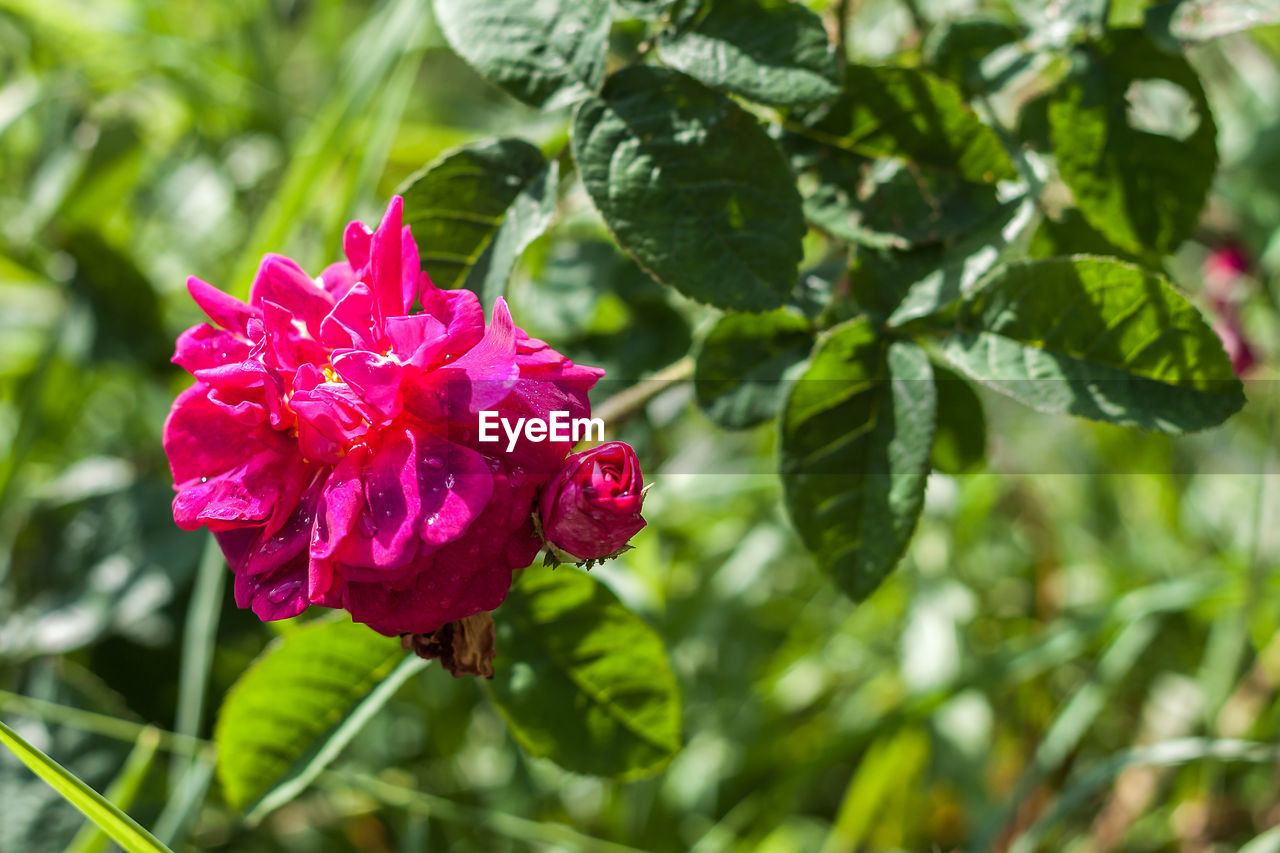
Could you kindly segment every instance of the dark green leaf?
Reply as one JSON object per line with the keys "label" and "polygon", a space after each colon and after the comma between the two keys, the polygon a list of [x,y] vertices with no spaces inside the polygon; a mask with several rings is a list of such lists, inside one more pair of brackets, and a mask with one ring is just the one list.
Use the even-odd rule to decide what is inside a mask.
{"label": "dark green leaf", "polygon": [[447,153],[407,180],[398,191],[404,198],[404,223],[412,228],[424,268],[439,287],[465,286],[479,294],[487,307],[496,295],[502,295],[514,264],[525,248],[548,227],[556,209],[558,165],[547,160],[537,148],[519,139],[506,138],[476,142]]}
{"label": "dark green leaf", "polygon": [[709,0],[692,25],[669,32],[660,43],[659,54],[665,63],[713,87],[726,90],[758,102],[784,106],[811,104],[839,95],[842,78],[840,65],[820,17],[793,0]]}
{"label": "dark green leaf", "polygon": [[784,381],[784,373],[808,356],[813,344],[813,333],[807,320],[788,311],[781,310],[759,315],[730,314],[722,317],[710,331],[702,343],[697,356],[694,379],[698,404],[713,421],[728,429],[741,429],[754,426],[776,416],[780,410],[789,383]]}
{"label": "dark green leaf", "polygon": [[[1034,204],[1028,199],[1016,199],[1003,204],[992,217],[940,253],[936,263],[924,266],[920,276],[913,275],[903,276],[897,286],[905,286],[905,293],[889,317],[888,324],[899,327],[920,319],[945,317],[963,295],[969,292],[997,263],[1011,244],[1016,244],[1033,220]],[[917,261],[915,269],[922,269]]]}
{"label": "dark green leaf", "polygon": [[849,290],[858,310],[882,322],[898,308],[914,282],[926,280],[940,272],[946,253],[944,247],[932,245],[906,251],[868,247],[859,247],[849,270]]}
{"label": "dark green leaf", "polygon": [[1033,258],[1043,258],[1075,254],[1087,254],[1112,256],[1155,269],[1160,268],[1161,258],[1157,253],[1145,251],[1141,254],[1132,253],[1112,244],[1086,221],[1078,209],[1069,207],[1056,219],[1045,217],[1035,232],[1028,247],[1028,255]]}
{"label": "dark green leaf", "polygon": [[[1072,190],[1079,209],[1091,225],[1118,247],[1138,254],[1145,247],[1164,254],[1173,250],[1187,237],[1196,222],[1214,174],[1217,160],[1215,124],[1203,89],[1192,67],[1181,57],[1163,53],[1138,30],[1116,30],[1104,42],[1080,49],[1077,66],[1053,97],[1048,110],[1051,141],[1061,175]],[[1195,112],[1195,130],[1182,139],[1133,126],[1129,98],[1133,84],[1163,81],[1180,88]]]}
{"label": "dark green leaf", "polygon": [[528,104],[549,109],[569,105],[597,90],[605,70],[611,13],[609,0],[436,0],[435,9],[440,28],[455,51],[484,77]]}
{"label": "dark green leaf", "polygon": [[966,96],[971,97],[984,88],[980,72],[981,62],[995,49],[1018,40],[1022,35],[1018,27],[1002,21],[983,18],[954,20],[934,32],[925,47],[927,62],[935,73],[955,84]]}
{"label": "dark green leaf", "polygon": [[665,765],[681,746],[681,715],[678,689],[660,638],[645,622],[625,608],[607,588],[586,573],[571,568],[549,569],[526,569],[495,616],[498,653],[489,692],[517,741],[530,754],[551,759],[568,770],[586,774],[632,778],[650,774]]}
{"label": "dark green leaf", "polygon": [[586,188],[616,238],[654,277],[693,298],[727,309],[761,311],[782,306],[795,281],[805,231],[800,198],[785,159],[754,118],[728,99],[680,73],[656,67],[633,66],[609,77],[602,98],[590,98],[578,108],[573,127],[573,148]]}
{"label": "dark green leaf", "polygon": [[[806,171],[815,179],[805,195],[804,208],[808,220],[838,238],[875,247],[901,249],[942,242],[968,231],[999,208],[993,186],[965,181],[949,173],[913,167],[898,160],[884,159],[855,163],[852,154],[822,145],[833,156],[807,158],[815,167]],[[798,170],[805,170],[803,163],[792,160]]]}
{"label": "dark green leaf", "polygon": [[1016,171],[994,131],[978,119],[955,86],[920,69],[850,65],[846,76],[845,94],[832,103],[801,113],[787,127],[795,133],[864,157],[895,157],[955,173],[960,177],[977,183],[1016,178]]}
{"label": "dark green leaf", "polygon": [[241,811],[266,797],[305,758],[323,749],[321,738],[341,725],[406,656],[397,639],[385,637],[365,626],[346,621],[324,621],[306,625],[275,642],[263,652],[226,695],[216,724],[215,739],[218,749],[217,773],[229,804]]}
{"label": "dark green leaf", "polygon": [[894,567],[907,547],[922,505],[935,421],[935,394],[928,357],[915,343],[901,342],[885,346],[868,320],[858,319],[834,329],[818,346],[808,368],[789,394],[782,422],[781,469],[788,512],[804,543],[845,592],[858,601],[868,597]]}
{"label": "dark green leaf", "polygon": [[1161,276],[1115,259],[1080,256],[1012,264],[991,278],[960,307],[959,332],[944,340],[943,351],[965,374],[1036,409],[1174,433],[1203,429],[1220,423],[1244,405],[1244,393],[1219,340],[1193,306]]}
{"label": "dark green leaf", "polygon": [[931,458],[932,467],[947,474],[964,474],[973,472],[981,466],[986,456],[987,427],[983,406],[973,387],[965,380],[947,368],[934,364],[933,368],[937,394],[937,426],[934,437]]}
{"label": "dark green leaf", "polygon": [[1048,110],[1052,100],[1051,92],[1033,98],[1023,106],[1019,114],[1016,134],[1019,140],[1039,151],[1049,151],[1052,146],[1049,127]]}

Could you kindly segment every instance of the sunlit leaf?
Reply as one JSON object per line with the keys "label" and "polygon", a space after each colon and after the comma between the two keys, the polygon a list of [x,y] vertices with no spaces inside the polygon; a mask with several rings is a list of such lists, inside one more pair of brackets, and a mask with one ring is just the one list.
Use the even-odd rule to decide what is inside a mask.
{"label": "sunlit leaf", "polygon": [[[1077,48],[1075,70],[1055,94],[1048,107],[1049,131],[1060,171],[1086,220],[1112,243],[1129,252],[1140,253],[1145,248],[1164,253],[1174,250],[1192,231],[1205,200],[1217,164],[1216,129],[1206,96],[1196,73],[1184,58],[1162,52],[1137,29],[1113,31],[1106,41]],[[1160,133],[1134,126],[1130,100],[1134,84],[1168,83],[1188,101],[1195,114],[1184,117],[1195,124],[1189,134]]]}
{"label": "sunlit leaf", "polygon": [[1244,393],[1219,340],[1194,307],[1161,276],[1115,259],[1077,257],[1013,263],[988,280],[961,305],[957,332],[943,341],[943,352],[965,375],[1041,411],[1063,413],[1172,433],[1203,429],[1220,423],[1244,405]]}
{"label": "sunlit leaf", "polygon": [[406,678],[426,663],[405,654],[396,638],[384,637],[365,626],[346,621],[322,621],[304,626],[273,642],[230,689],[222,705],[214,733],[218,752],[217,774],[228,802],[239,810],[251,810],[259,816],[295,796],[337,753]]}
{"label": "sunlit leaf", "polygon": [[487,308],[504,291],[513,266],[525,248],[551,224],[557,198],[558,164],[549,162],[536,147],[519,139],[504,138],[475,142],[447,153],[412,177],[398,190],[404,197],[404,223],[412,228],[424,268],[438,286],[450,288],[464,285],[478,294]]}
{"label": "sunlit leaf", "polygon": [[844,94],[832,103],[799,113],[786,126],[795,133],[864,157],[895,157],[950,171],[969,181],[988,182],[1016,177],[1016,171],[994,131],[979,120],[953,84],[915,68],[850,65],[844,83]]}
{"label": "sunlit leaf", "polygon": [[526,569],[495,617],[498,632],[494,679],[489,682],[490,694],[517,741],[532,755],[549,758],[568,770],[595,775],[633,778],[650,774],[665,765],[681,747],[681,718],[679,694],[661,639],[645,622],[625,608],[606,587],[584,572],[565,567]]}

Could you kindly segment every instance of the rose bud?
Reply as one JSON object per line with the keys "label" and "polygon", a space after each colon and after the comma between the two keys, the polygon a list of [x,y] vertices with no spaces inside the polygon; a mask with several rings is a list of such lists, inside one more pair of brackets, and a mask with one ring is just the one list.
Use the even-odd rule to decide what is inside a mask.
{"label": "rose bud", "polygon": [[615,554],[647,523],[640,515],[643,501],[643,478],[634,450],[624,442],[610,442],[569,456],[553,481],[543,488],[538,505],[543,534],[548,542],[580,560],[596,560]]}

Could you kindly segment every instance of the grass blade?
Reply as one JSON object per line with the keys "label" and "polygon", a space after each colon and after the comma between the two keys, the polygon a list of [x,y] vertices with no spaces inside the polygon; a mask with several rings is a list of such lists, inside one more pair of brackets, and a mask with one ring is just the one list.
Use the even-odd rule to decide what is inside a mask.
{"label": "grass blade", "polygon": [[[108,801],[123,811],[131,807],[152,764],[159,745],[159,733],[154,727],[146,727],[141,733],[123,768],[107,789],[105,796]],[[106,849],[110,839],[101,826],[90,823],[85,825],[68,846],[66,853],[100,853]]]}
{"label": "grass blade", "polygon": [[129,853],[173,853],[168,848],[121,810],[65,768],[28,743],[4,723],[0,722],[0,742],[10,749],[27,767],[84,814]]}

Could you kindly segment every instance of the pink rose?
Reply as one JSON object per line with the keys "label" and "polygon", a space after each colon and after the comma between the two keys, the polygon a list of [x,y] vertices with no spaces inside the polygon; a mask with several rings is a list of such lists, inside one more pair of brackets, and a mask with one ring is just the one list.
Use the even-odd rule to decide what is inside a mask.
{"label": "pink rose", "polygon": [[624,442],[611,442],[568,456],[554,481],[543,487],[539,503],[543,534],[548,542],[580,560],[599,559],[619,551],[646,523],[640,514],[643,502],[643,480],[641,470],[633,449]]}
{"label": "pink rose", "polygon": [[480,302],[470,290],[439,290],[420,268],[418,247],[402,219],[402,200],[396,197],[376,230],[351,222],[344,235],[346,261],[331,265],[314,280],[289,258],[265,256],[246,304],[193,277],[188,283],[190,294],[211,320],[182,334],[173,360],[193,375],[197,382],[177,398],[165,426],[164,443],[175,481],[174,518],[186,530],[205,526],[214,533],[233,571],[236,602],[266,620],[294,617],[312,604],[349,610],[353,618],[384,634],[425,633],[501,604],[515,571],[532,563],[540,547],[531,518],[538,488],[553,477],[571,446],[566,442],[481,443],[477,439],[479,410],[496,410],[502,418],[541,417],[560,409],[574,418],[589,416],[588,392],[603,371],[577,365],[514,325],[504,301],[498,298],[487,326]]}

